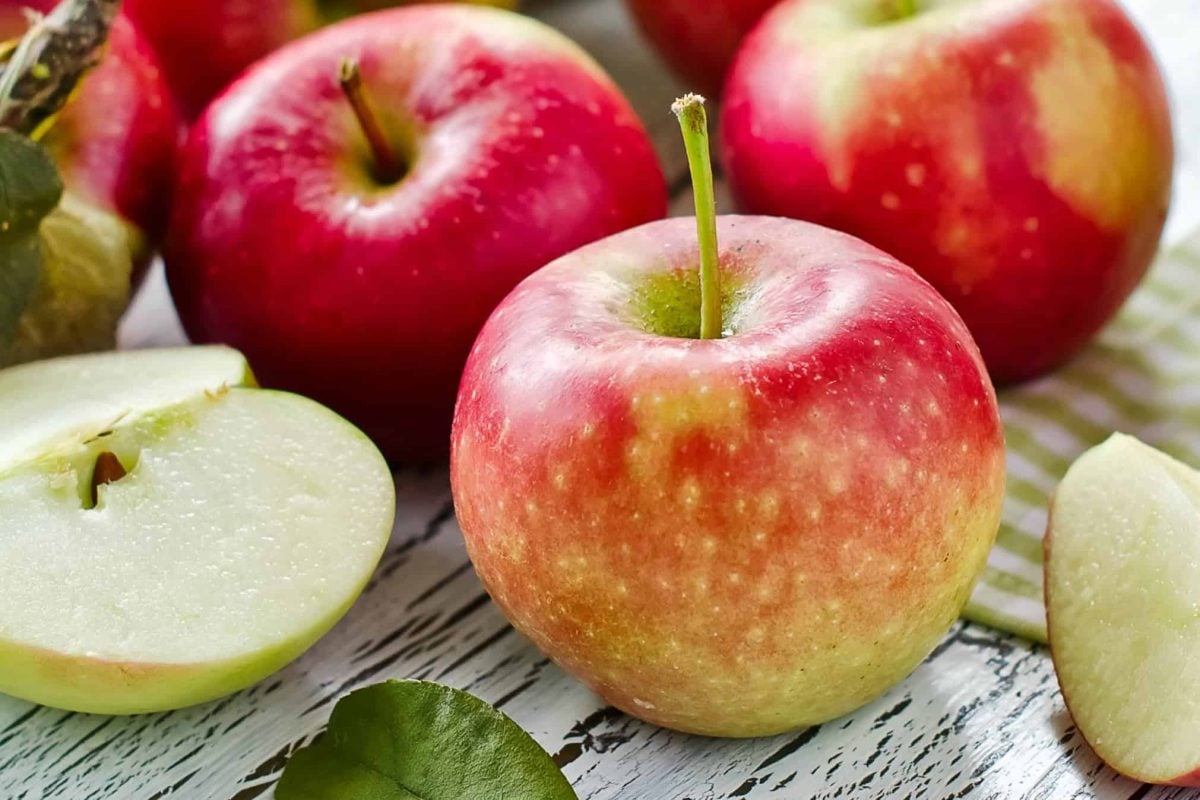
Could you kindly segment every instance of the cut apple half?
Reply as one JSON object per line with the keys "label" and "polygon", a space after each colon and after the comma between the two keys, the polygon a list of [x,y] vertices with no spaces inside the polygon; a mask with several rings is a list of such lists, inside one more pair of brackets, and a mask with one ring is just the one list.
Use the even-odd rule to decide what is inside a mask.
{"label": "cut apple half", "polygon": [[1120,773],[1144,782],[1200,786],[1200,473],[1131,437],[1118,433],[1080,457],[1067,472],[1054,498],[1046,541],[1046,596],[1050,646],[1062,692],[1079,731],[1103,760]]}
{"label": "cut apple half", "polygon": [[373,444],[351,424],[317,403],[295,395],[253,388],[245,359],[224,348],[190,348],[77,357],[30,364],[0,374],[0,691],[32,701],[73,710],[103,713],[138,713],[186,706],[234,692],[279,669],[309,647],[345,613],[365,585],[385,548],[394,516],[394,491],[389,469]]}

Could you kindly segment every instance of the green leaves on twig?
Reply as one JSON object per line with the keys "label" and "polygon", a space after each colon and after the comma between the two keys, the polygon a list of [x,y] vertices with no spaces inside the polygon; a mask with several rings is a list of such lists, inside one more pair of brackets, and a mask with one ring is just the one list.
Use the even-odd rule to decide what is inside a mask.
{"label": "green leaves on twig", "polygon": [[19,321],[38,285],[42,260],[39,230],[42,221],[58,204],[63,194],[63,185],[56,166],[42,147],[22,134],[0,128],[0,350],[7,349],[14,339]]}

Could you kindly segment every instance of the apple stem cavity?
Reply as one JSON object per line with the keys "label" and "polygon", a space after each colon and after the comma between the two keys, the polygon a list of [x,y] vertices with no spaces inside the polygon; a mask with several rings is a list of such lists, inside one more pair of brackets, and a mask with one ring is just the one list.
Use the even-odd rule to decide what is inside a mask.
{"label": "apple stem cavity", "polygon": [[674,101],[672,109],[679,121],[683,136],[692,180],[700,254],[700,284],[701,294],[700,339],[718,339],[723,334],[715,196],[705,104],[705,98],[697,94],[690,93]]}
{"label": "apple stem cavity", "polygon": [[386,184],[395,183],[403,177],[404,169],[380,124],[379,119],[363,85],[358,63],[356,59],[346,58],[341,63],[339,71],[339,83],[355,115],[369,146],[373,158],[374,176],[380,182]]}
{"label": "apple stem cavity", "polygon": [[99,487],[108,484],[118,481],[127,475],[127,471],[117,456],[109,451],[102,451],[97,457],[91,478],[91,507],[94,508],[98,504],[99,496]]}
{"label": "apple stem cavity", "polygon": [[917,0],[894,0],[893,10],[894,18],[900,20],[906,19],[914,16],[918,13]]}

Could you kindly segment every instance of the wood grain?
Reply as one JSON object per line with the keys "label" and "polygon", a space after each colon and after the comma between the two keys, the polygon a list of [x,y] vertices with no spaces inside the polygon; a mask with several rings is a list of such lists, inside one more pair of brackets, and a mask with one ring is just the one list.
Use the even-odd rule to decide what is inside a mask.
{"label": "wood grain", "polygon": [[[0,799],[193,798],[267,798],[288,755],[321,731],[334,700],[355,687],[387,678],[416,677],[448,682],[494,702],[530,731],[563,767],[582,799],[598,800],[715,800],[719,798],[872,798],[913,797],[1172,799],[1196,796],[1184,790],[1145,787],[1120,778],[1100,764],[1069,722],[1046,650],[976,626],[960,622],[915,674],[879,700],[841,720],[773,740],[723,741],[682,735],[645,725],[605,706],[517,635],[491,604],[469,565],[453,515],[445,473],[398,474],[399,515],[389,551],[361,600],[335,629],[299,661],[250,689],[215,703],[165,714],[120,719],[67,713],[0,696]],[[550,0],[533,4],[533,12],[568,32],[595,53],[629,94],[654,136],[673,184],[676,213],[691,210],[682,149],[668,103],[683,90],[639,43],[616,0]],[[1194,0],[1144,0],[1130,5],[1149,28],[1172,75],[1177,98],[1200,99],[1200,73],[1194,69]],[[159,270],[140,297],[121,334],[125,347],[181,342]],[[1189,162],[1181,173],[1179,218],[1200,218],[1200,180]],[[1181,133],[1200,143],[1200,103],[1179,103]]]}

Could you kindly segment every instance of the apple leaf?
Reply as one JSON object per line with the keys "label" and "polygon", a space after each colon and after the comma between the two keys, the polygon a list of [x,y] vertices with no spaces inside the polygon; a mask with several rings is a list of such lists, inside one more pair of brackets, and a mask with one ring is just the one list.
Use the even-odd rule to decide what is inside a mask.
{"label": "apple leaf", "polygon": [[336,703],[327,730],[319,741],[294,753],[276,788],[276,800],[578,800],[570,785],[546,752],[512,720],[479,698],[450,687],[425,681],[388,681],[353,692]]}
{"label": "apple leaf", "polygon": [[63,194],[63,185],[56,166],[44,149],[31,139],[10,130],[0,129],[0,348],[5,348],[11,344],[22,316],[39,283],[42,259],[39,231],[40,223],[58,204]]}

